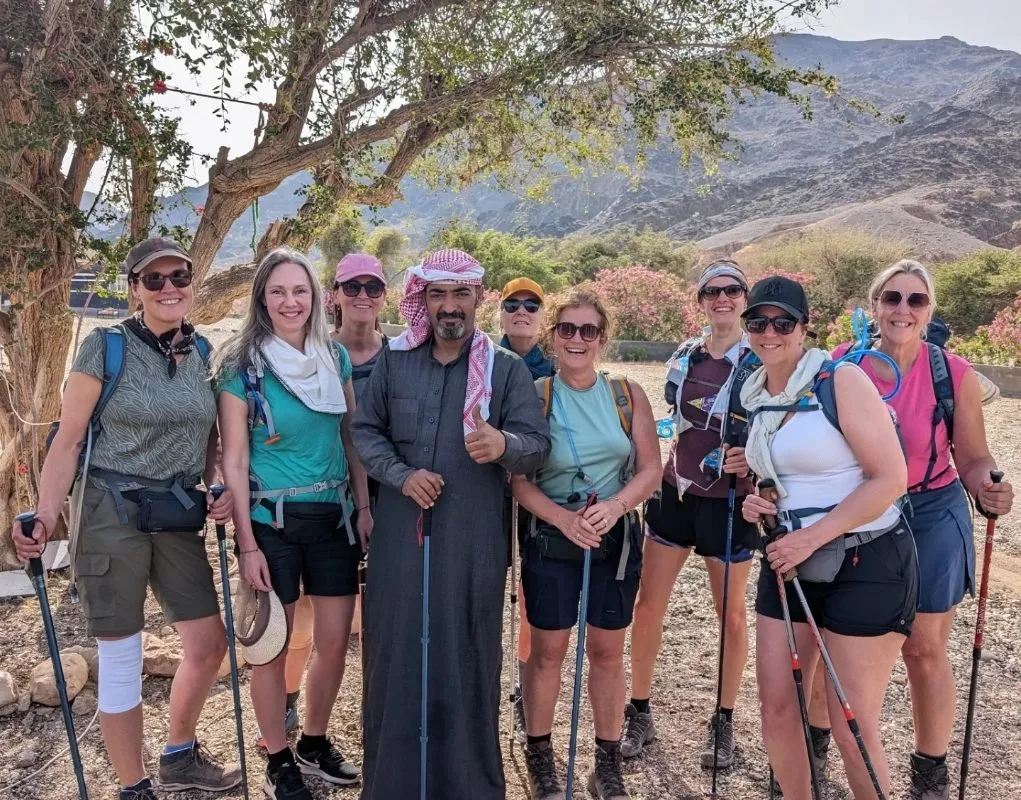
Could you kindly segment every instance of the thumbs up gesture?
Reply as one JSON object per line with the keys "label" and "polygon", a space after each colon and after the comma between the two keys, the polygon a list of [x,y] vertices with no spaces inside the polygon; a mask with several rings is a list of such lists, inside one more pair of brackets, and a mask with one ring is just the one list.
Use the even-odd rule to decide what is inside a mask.
{"label": "thumbs up gesture", "polygon": [[472,411],[472,416],[476,429],[465,437],[466,450],[470,457],[478,464],[484,464],[494,462],[502,456],[506,449],[506,440],[502,432],[482,419],[480,407],[476,405]]}

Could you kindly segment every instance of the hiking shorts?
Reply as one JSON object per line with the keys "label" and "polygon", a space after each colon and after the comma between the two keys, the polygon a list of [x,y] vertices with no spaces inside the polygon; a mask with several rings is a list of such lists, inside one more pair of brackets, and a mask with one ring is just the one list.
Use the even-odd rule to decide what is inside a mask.
{"label": "hiking shorts", "polygon": [[[356,536],[353,546],[343,524],[340,506],[334,503],[295,503],[284,503],[284,530],[279,530],[269,525],[253,521],[252,526],[257,544],[266,557],[273,588],[284,605],[296,602],[302,590],[308,596],[352,596],[358,593],[358,567],[363,554]],[[350,524],[355,525],[357,517],[354,510]]]}
{"label": "hiking shorts", "polygon": [[[848,550],[841,568],[832,582],[824,583],[802,581],[801,585],[818,627],[843,636],[873,637],[892,632],[909,635],[916,611],[919,579],[914,540],[909,527],[902,521],[898,527],[875,540]],[[757,588],[756,612],[768,618],[784,619],[775,574],[763,556]],[[793,623],[807,623],[805,612],[791,583],[786,583],[785,588]]]}
{"label": "hiking shorts", "polygon": [[[541,555],[536,540],[529,536],[522,553],[522,567],[521,578],[527,617],[530,625],[541,630],[568,630],[577,625],[583,574],[583,562],[555,560]],[[591,562],[587,622],[592,627],[607,630],[621,630],[631,624],[640,580],[642,560],[641,543],[637,523],[629,522],[631,544],[623,579],[617,580],[621,550],[611,551],[604,560]]]}
{"label": "hiking shorts", "polygon": [[912,515],[909,521],[916,542],[920,577],[918,611],[922,613],[944,613],[958,605],[963,599],[966,591],[974,595],[976,560],[971,514],[966,493],[959,480],[945,487],[911,494]]}
{"label": "hiking shorts", "polygon": [[[681,500],[675,487],[663,480],[660,497],[649,500],[646,510],[646,535],[654,541],[665,546],[686,549],[694,547],[697,554],[722,560],[726,551],[726,541],[728,502],[726,498],[707,497],[686,493]],[[750,560],[753,556],[758,539],[757,527],[745,521],[741,513],[742,496],[735,499],[732,534],[731,563],[738,563]]]}
{"label": "hiking shorts", "polygon": [[124,504],[129,522],[122,524],[119,520],[113,496],[107,488],[90,483],[84,489],[81,524],[75,560],[78,590],[90,637],[119,638],[141,631],[145,625],[144,607],[147,585],[151,587],[168,623],[172,624],[219,615],[219,601],[205,547],[204,534],[192,532],[143,533],[137,529],[138,505],[125,498]]}

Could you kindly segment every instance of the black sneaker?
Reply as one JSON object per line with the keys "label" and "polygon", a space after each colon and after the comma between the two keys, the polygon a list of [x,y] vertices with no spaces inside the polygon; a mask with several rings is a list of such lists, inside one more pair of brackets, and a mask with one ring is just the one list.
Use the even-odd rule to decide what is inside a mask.
{"label": "black sneaker", "polygon": [[130,787],[119,789],[119,800],[157,800],[157,799],[151,779],[146,778]]}
{"label": "black sneaker", "polygon": [[520,685],[515,690],[512,699],[513,731],[513,735],[516,742],[524,745],[527,741],[527,734],[523,696]]}
{"label": "black sneaker", "polygon": [[628,703],[625,708],[625,731],[621,743],[622,756],[626,759],[635,757],[641,753],[645,745],[655,740],[657,733],[651,712],[639,712],[632,703]]}
{"label": "black sneaker", "polygon": [[275,771],[267,769],[263,790],[266,797],[270,800],[314,800],[304,783],[301,772],[294,762],[288,761]]}
{"label": "black sneaker", "polygon": [[[715,753],[717,769],[726,769],[731,767],[735,760],[735,743],[733,722],[727,719],[722,713],[718,717],[714,714],[708,724],[708,730],[706,744],[700,755],[700,763],[703,769],[713,769]],[[716,745],[716,739],[719,735],[719,746],[717,752]]]}
{"label": "black sneaker", "polygon": [[302,773],[316,776],[332,784],[339,785],[349,785],[357,782],[361,776],[358,769],[346,761],[340,752],[333,744],[331,740],[327,737],[325,745],[318,749],[310,749],[303,747],[302,740],[299,741],[295,751],[298,765]]}
{"label": "black sneaker", "polygon": [[824,777],[827,769],[828,759],[828,755],[831,739],[831,733],[828,731],[822,731],[818,728],[810,727],[810,734],[812,743],[816,772],[820,782]]}
{"label": "black sneaker", "polygon": [[950,794],[948,768],[945,761],[938,762],[914,752],[910,757],[911,765],[911,785],[908,797],[912,800],[948,800]]}

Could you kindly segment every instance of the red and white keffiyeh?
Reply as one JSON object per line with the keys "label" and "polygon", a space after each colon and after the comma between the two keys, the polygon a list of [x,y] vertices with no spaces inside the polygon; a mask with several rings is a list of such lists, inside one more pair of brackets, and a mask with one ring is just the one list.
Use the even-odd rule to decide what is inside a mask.
{"label": "red and white keffiyeh", "polygon": [[[404,295],[399,305],[400,312],[408,323],[408,328],[400,336],[390,340],[389,349],[400,351],[412,350],[429,341],[433,333],[425,301],[425,289],[429,283],[452,283],[473,286],[483,285],[484,269],[476,259],[461,250],[445,249],[427,255],[421,264],[407,270],[404,280]],[[490,337],[476,327],[470,346],[468,358],[468,378],[463,413],[463,426],[466,435],[476,429],[471,411],[478,405],[483,419],[488,421],[490,400],[492,393],[492,377],[495,354],[495,347]]]}

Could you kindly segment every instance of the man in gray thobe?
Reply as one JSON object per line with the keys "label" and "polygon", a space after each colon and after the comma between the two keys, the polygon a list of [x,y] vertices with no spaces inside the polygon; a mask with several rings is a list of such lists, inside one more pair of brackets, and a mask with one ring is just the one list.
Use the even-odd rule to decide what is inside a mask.
{"label": "man in gray thobe", "polygon": [[353,442],[368,473],[380,482],[368,567],[363,618],[366,651],[363,693],[364,751],[362,800],[414,800],[419,797],[423,553],[418,534],[420,523],[431,536],[427,786],[429,800],[503,800],[506,795],[499,736],[502,629],[508,546],[502,520],[506,473],[531,473],[543,463],[550,449],[549,432],[527,367],[516,355],[496,347],[474,324],[484,271],[476,261],[461,251],[439,251],[408,272],[401,309],[410,328],[381,353],[352,423]]}

